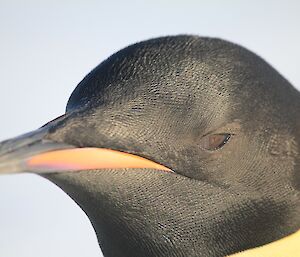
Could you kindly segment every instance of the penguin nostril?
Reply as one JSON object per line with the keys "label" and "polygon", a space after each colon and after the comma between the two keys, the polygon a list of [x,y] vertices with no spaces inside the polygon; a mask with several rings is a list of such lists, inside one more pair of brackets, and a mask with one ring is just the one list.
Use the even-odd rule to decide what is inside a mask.
{"label": "penguin nostril", "polygon": [[217,150],[221,148],[228,142],[232,135],[227,133],[223,133],[225,134],[217,134],[207,135],[203,137],[200,141],[200,147],[206,150],[212,151]]}

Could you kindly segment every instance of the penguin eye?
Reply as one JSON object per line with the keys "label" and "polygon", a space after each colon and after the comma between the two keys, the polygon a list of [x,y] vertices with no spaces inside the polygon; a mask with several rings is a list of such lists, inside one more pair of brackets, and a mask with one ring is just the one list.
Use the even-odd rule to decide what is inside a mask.
{"label": "penguin eye", "polygon": [[221,148],[228,142],[231,137],[231,134],[226,134],[226,133],[224,134],[215,134],[204,136],[200,141],[200,147],[206,150],[208,150],[213,151]]}

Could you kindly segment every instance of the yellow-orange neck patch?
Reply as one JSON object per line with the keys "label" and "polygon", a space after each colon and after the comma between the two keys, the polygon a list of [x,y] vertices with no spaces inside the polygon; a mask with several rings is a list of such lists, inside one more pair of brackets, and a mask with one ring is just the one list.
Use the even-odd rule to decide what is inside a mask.
{"label": "yellow-orange neck patch", "polygon": [[295,233],[279,240],[256,248],[251,249],[238,253],[228,256],[229,257],[300,257],[300,230]]}

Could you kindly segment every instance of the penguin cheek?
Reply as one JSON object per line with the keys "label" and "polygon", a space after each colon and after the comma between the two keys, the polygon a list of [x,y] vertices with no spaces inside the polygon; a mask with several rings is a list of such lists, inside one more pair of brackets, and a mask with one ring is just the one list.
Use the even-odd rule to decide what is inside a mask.
{"label": "penguin cheek", "polygon": [[245,139],[243,133],[237,134],[220,133],[216,134],[211,134],[204,137],[210,137],[216,135],[216,142],[213,138],[213,141],[211,145],[210,142],[206,142],[211,138],[201,138],[205,140],[204,145],[199,145],[197,155],[197,162],[195,162],[197,167],[193,168],[191,173],[186,176],[202,181],[206,181],[213,184],[224,185],[229,185],[231,182],[236,183],[239,179],[239,177],[244,175],[246,175],[242,173],[247,171],[247,163],[244,159],[250,159],[250,158],[245,151],[245,147],[248,148],[248,143]]}

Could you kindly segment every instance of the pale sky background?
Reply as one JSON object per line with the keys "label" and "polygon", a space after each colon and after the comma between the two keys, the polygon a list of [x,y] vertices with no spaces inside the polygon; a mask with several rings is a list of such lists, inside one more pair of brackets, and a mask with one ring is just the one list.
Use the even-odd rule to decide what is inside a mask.
{"label": "pale sky background", "polygon": [[[0,128],[0,141],[37,128],[46,122],[63,113],[68,97],[79,81],[95,66],[114,52],[132,43],[157,36],[187,33],[208,36],[220,37],[240,44],[259,54],[276,68],[295,86],[300,87],[300,1],[253,0],[249,1],[217,0],[197,1],[156,1],[103,1],[25,0],[0,0]],[[80,208],[58,188],[46,180],[34,175],[12,175],[0,177],[0,257],[102,257],[90,222]]]}

